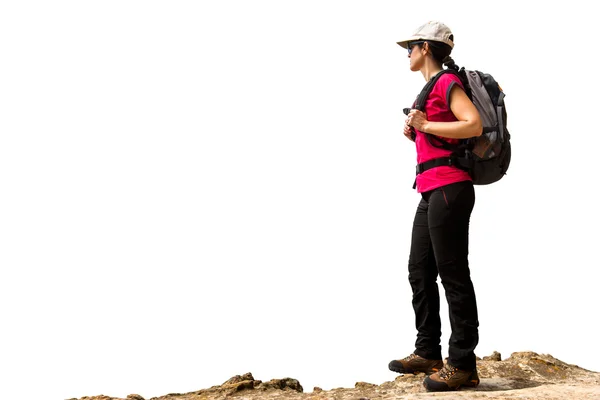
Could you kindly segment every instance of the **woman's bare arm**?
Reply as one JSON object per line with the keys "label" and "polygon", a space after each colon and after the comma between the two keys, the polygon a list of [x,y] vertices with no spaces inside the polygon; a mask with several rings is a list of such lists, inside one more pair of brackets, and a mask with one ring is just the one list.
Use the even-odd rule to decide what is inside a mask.
{"label": "woman's bare arm", "polygon": [[424,113],[415,109],[411,110],[408,116],[408,124],[423,132],[428,133],[442,137],[459,139],[480,136],[483,128],[479,113],[474,105],[461,87],[455,85],[451,88],[450,97],[450,109],[458,120],[453,122],[440,122],[428,121]]}

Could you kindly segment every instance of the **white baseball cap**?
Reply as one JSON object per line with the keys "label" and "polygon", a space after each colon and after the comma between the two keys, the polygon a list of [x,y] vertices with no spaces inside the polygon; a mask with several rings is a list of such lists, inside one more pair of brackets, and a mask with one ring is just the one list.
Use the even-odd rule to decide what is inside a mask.
{"label": "white baseball cap", "polygon": [[438,21],[429,21],[418,28],[413,35],[406,39],[397,42],[402,48],[407,48],[409,42],[423,40],[427,40],[441,42],[446,44],[453,48],[454,44],[453,42],[454,38],[450,29],[444,24]]}

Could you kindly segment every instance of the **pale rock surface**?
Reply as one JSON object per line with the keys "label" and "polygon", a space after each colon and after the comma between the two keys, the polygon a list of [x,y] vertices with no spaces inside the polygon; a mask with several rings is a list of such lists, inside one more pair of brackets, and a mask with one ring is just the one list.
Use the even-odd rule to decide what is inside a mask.
{"label": "pale rock surface", "polygon": [[515,352],[507,360],[502,360],[499,353],[495,352],[490,356],[478,359],[477,366],[481,382],[477,388],[441,393],[427,393],[422,384],[425,375],[400,375],[393,381],[384,382],[380,385],[364,382],[357,382],[354,388],[339,388],[326,391],[315,387],[312,392],[306,393],[298,380],[290,378],[276,379],[265,382],[255,379],[251,373],[235,376],[218,386],[183,394],[174,393],[150,399],[146,399],[136,394],[131,394],[124,398],[104,396],[83,397],[79,400],[255,400],[261,399],[272,400],[352,400],[401,399],[405,400],[436,399],[450,400],[461,399],[483,400],[487,399],[536,400],[600,400],[600,373],[586,370],[574,365],[567,364],[549,355],[530,352]]}

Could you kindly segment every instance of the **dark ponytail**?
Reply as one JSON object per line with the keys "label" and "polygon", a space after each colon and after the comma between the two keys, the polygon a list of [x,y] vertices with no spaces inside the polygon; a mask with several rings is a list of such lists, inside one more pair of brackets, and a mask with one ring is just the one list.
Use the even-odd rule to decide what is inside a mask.
{"label": "dark ponytail", "polygon": [[441,42],[427,41],[429,44],[432,56],[440,65],[444,65],[453,70],[457,72],[463,84],[466,94],[471,98],[472,94],[464,68],[459,68],[459,67],[450,56],[452,49],[449,45]]}
{"label": "dark ponytail", "polygon": [[447,66],[450,69],[452,69],[456,71],[459,71],[459,66],[457,66],[453,59],[448,55],[442,60],[442,64]]}
{"label": "dark ponytail", "polygon": [[441,65],[446,65],[450,69],[458,71],[459,67],[455,63],[453,59],[450,56],[452,49],[448,44],[440,42],[432,41],[426,41],[429,45],[433,58]]}

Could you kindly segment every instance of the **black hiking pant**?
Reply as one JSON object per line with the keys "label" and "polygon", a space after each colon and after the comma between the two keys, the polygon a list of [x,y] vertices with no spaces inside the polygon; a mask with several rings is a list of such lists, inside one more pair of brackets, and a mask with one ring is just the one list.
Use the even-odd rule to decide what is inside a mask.
{"label": "black hiking pant", "polygon": [[473,370],[476,366],[474,350],[478,342],[478,318],[476,300],[468,263],[468,244],[469,222],[475,199],[473,184],[469,180],[448,185],[423,193],[417,209],[413,225],[411,249],[409,260],[409,280],[413,293],[412,301],[416,319],[417,336],[415,354],[428,359],[442,359],[440,342],[441,338],[440,299],[437,282],[438,274],[441,279],[448,305],[451,333],[448,358],[449,364],[464,370]]}

